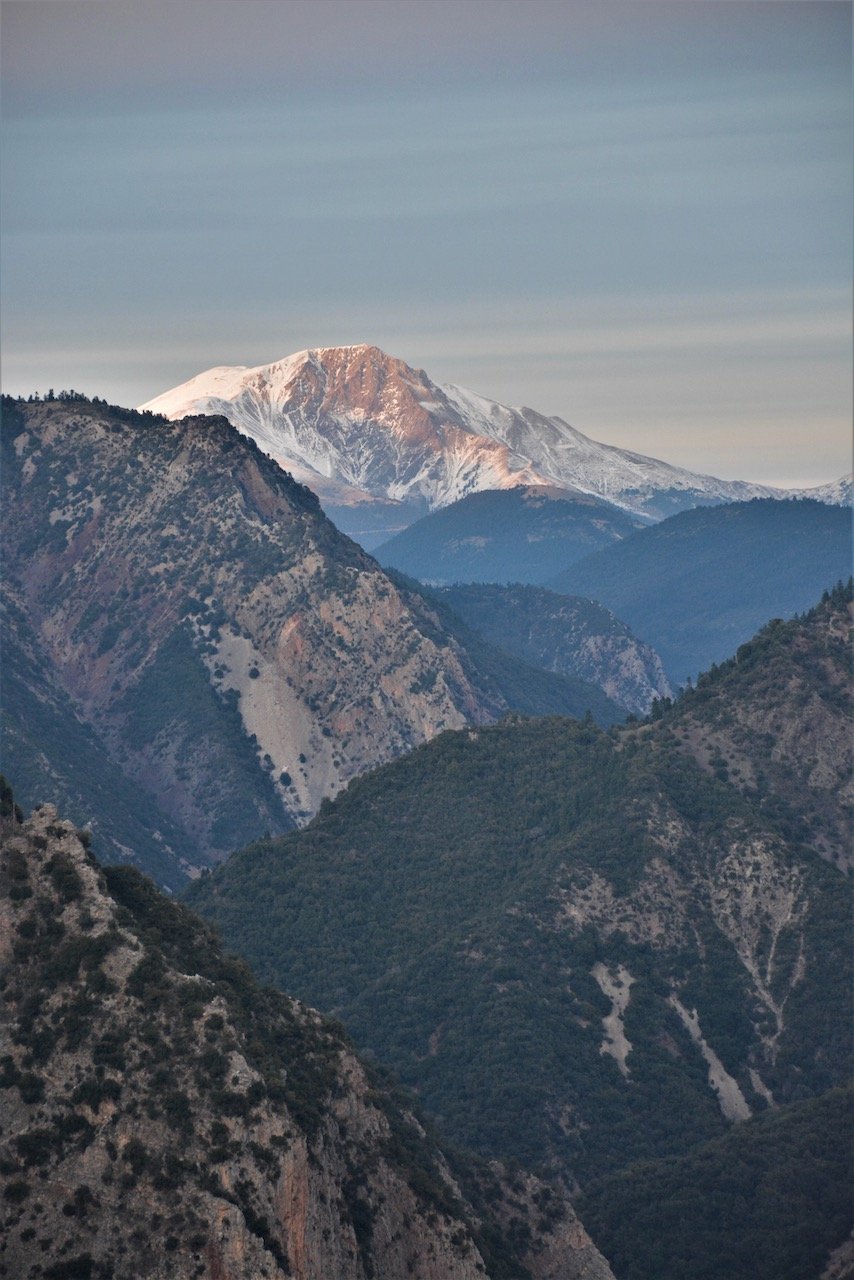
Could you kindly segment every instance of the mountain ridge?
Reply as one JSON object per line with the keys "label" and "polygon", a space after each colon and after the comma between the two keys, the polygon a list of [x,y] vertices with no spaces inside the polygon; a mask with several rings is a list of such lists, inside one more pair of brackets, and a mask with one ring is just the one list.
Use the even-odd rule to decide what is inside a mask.
{"label": "mountain ridge", "polygon": [[578,559],[545,584],[554,591],[594,598],[611,610],[658,652],[675,687],[729,657],[771,617],[789,618],[809,608],[822,592],[851,573],[852,510],[803,498],[785,502],[763,499],[686,510]]}
{"label": "mountain ridge", "polygon": [[518,486],[503,491],[485,490],[473,493],[423,516],[379,546],[372,552],[381,564],[395,567],[426,582],[448,584],[456,582],[544,582],[575,561],[646,526],[646,522],[592,495],[579,494],[553,486]]}
{"label": "mountain ridge", "polygon": [[544,669],[591,680],[632,714],[647,715],[654,700],[671,697],[672,692],[657,654],[633,635],[629,628],[605,608],[583,598],[562,596],[540,587],[516,584],[510,586],[469,584],[436,588],[433,594],[445,601],[464,621],[487,640]]}

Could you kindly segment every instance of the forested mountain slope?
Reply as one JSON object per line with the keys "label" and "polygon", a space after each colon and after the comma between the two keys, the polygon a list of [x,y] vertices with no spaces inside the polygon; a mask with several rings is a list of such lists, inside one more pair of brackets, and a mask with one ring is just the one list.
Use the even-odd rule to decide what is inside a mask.
{"label": "forested mountain slope", "polygon": [[454,1170],[402,1101],[357,1059],[340,1030],[300,1003],[257,985],[244,964],[224,956],[210,930],[183,908],[164,898],[131,867],[99,869],[70,825],[47,805],[20,826],[7,787],[0,785],[0,968],[4,990],[0,1076],[4,1112],[0,1254],[2,1274],[60,1280],[325,1280],[550,1280],[613,1280],[562,1194],[535,1182],[461,1164]]}
{"label": "forested mountain slope", "polygon": [[771,815],[789,838],[810,847],[829,860],[849,870],[854,862],[851,840],[854,793],[854,761],[852,753],[851,581],[826,593],[819,607],[791,621],[774,620],[727,662],[700,677],[696,689],[688,691],[668,716],[683,746],[705,770],[729,781],[744,794],[758,797],[763,812]]}
{"label": "forested mountain slope", "polygon": [[[514,648],[506,643],[508,629],[481,627],[475,614],[464,605],[459,611],[455,606],[458,600],[464,600],[469,588],[445,589],[428,587],[396,570],[387,569],[389,578],[405,595],[420,595],[426,609],[434,612],[444,632],[455,639],[476,670],[482,688],[505,701],[510,710],[526,715],[565,715],[582,719],[589,711],[597,725],[606,726],[622,722],[633,708],[617,694],[626,692],[625,667],[619,645],[600,645],[600,662],[566,664],[566,670],[550,668],[536,661],[537,653],[526,654],[523,646]],[[610,623],[604,628],[610,632],[612,622],[618,631],[622,625],[606,610],[588,601],[578,601],[587,617]],[[562,610],[572,608],[565,597],[547,592]],[[473,592],[493,590],[475,585],[469,589]],[[582,636],[576,635],[579,651],[583,646]],[[461,594],[452,600],[449,593],[456,590]],[[506,589],[493,588],[500,595]]]}
{"label": "forested mountain slope", "polygon": [[601,1247],[605,1247],[621,1280],[762,1280],[800,1280],[821,1276],[823,1280],[842,1280],[851,1274],[851,1188],[854,1183],[854,1091],[851,1086],[762,1114],[682,1157],[641,1163],[596,1182],[577,1203]]}
{"label": "forested mountain slope", "polygon": [[[299,835],[254,844],[190,890],[191,900],[265,976],[342,1017],[356,1038],[415,1087],[445,1133],[482,1151],[545,1164],[583,1182],[637,1159],[683,1153],[766,1106],[817,1095],[846,1080],[851,1064],[849,888],[843,875],[804,844],[763,787],[734,781],[697,760],[691,749],[704,708],[696,695],[650,723],[609,730],[562,720],[515,722],[443,735],[404,759],[355,781]],[[784,644],[793,649],[845,626],[849,604],[843,591],[786,631]],[[750,672],[720,676],[719,696],[750,702]],[[787,686],[774,686],[761,696],[780,699],[772,711],[781,723],[798,716]]]}
{"label": "forested mountain slope", "polygon": [[546,585],[565,594],[590,597],[607,606],[660,654],[671,683],[679,685],[728,657],[771,617],[789,618],[812,605],[824,589],[850,576],[852,563],[852,510],[805,499],[785,502],[759,499],[682,512],[573,564]]}
{"label": "forested mountain slope", "polygon": [[635,637],[627,626],[606,608],[582,597],[568,597],[535,586],[467,583],[433,590],[433,595],[448,604],[453,611],[486,640],[543,669],[591,681],[631,713],[646,715],[654,698],[670,697],[672,693],[657,653]]}
{"label": "forested mountain slope", "polygon": [[572,563],[644,527],[642,519],[591,495],[540,486],[528,486],[474,493],[424,517],[378,547],[375,553],[381,564],[393,567],[424,581],[445,584],[458,582],[543,583]]}

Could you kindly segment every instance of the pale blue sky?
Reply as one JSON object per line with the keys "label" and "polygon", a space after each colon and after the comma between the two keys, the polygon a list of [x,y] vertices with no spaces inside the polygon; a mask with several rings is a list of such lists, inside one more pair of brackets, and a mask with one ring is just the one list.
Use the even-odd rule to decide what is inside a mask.
{"label": "pale blue sky", "polygon": [[714,1],[710,3],[391,0],[199,0],[122,4],[107,0],[10,0],[3,4],[3,386],[13,393],[68,385],[127,404],[138,403],[214,364],[260,364],[302,347],[366,341],[489,396],[559,414],[595,437],[720,475],[794,484],[821,483],[851,468],[851,181],[850,10],[848,4]]}

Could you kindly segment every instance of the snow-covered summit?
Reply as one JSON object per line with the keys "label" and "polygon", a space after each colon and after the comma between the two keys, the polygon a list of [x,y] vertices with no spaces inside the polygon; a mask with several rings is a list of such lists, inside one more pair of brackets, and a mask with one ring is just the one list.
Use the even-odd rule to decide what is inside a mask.
{"label": "snow-covered summit", "polygon": [[525,459],[499,440],[476,431],[441,389],[424,374],[370,346],[308,349],[266,366],[214,368],[141,406],[174,419],[193,414],[222,414],[285,467],[314,488],[313,473],[320,493],[332,483],[348,487],[360,494],[414,503],[424,511],[451,503],[469,492],[548,482]]}
{"label": "snow-covered summit", "polygon": [[851,506],[854,499],[854,472],[835,481],[817,487],[800,489],[787,491],[785,496],[792,498],[810,498],[832,506]]}
{"label": "snow-covered summit", "polygon": [[[306,349],[262,367],[224,366],[211,369],[140,406],[173,419],[196,414],[220,414],[326,500],[339,507],[389,499],[412,508],[412,514],[445,506],[475,491],[533,485],[555,485],[597,496],[654,520],[699,504],[791,495],[785,491],[747,482],[721,480],[593,440],[557,417],[548,417],[528,408],[511,408],[460,387],[435,384],[423,370],[418,370],[370,345]],[[808,494],[833,502],[832,485]]]}

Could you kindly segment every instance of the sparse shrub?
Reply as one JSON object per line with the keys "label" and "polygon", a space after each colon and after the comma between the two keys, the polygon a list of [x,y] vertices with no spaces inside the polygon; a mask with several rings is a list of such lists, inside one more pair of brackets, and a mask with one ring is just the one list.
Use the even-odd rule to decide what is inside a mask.
{"label": "sparse shrub", "polygon": [[43,1274],[46,1280],[91,1280],[95,1265],[94,1261],[91,1255],[87,1253],[74,1258],[60,1261],[45,1269]]}
{"label": "sparse shrub", "polygon": [[164,1115],[169,1123],[185,1131],[192,1129],[192,1112],[189,1100],[186,1094],[179,1090],[175,1090],[167,1095],[163,1100]]}
{"label": "sparse shrub", "polygon": [[79,874],[68,856],[63,853],[56,853],[47,863],[45,867],[60,898],[65,904],[82,897],[83,883]]}
{"label": "sparse shrub", "polygon": [[29,877],[29,873],[26,855],[21,849],[13,848],[8,851],[6,858],[6,871],[12,881],[26,881]]}
{"label": "sparse shrub", "polygon": [[33,1105],[44,1100],[44,1083],[39,1077],[31,1073],[22,1073],[18,1081],[18,1085],[22,1101],[28,1105]]}
{"label": "sparse shrub", "polygon": [[18,1135],[14,1141],[18,1154],[27,1166],[46,1164],[56,1149],[56,1140],[52,1131],[45,1129],[33,1129]]}
{"label": "sparse shrub", "polygon": [[9,1182],[4,1189],[4,1199],[13,1204],[20,1203],[29,1196],[31,1189],[28,1182],[23,1179],[16,1179]]}

